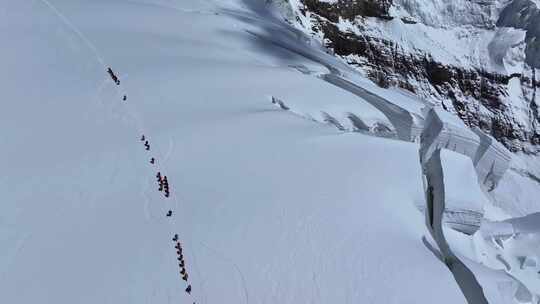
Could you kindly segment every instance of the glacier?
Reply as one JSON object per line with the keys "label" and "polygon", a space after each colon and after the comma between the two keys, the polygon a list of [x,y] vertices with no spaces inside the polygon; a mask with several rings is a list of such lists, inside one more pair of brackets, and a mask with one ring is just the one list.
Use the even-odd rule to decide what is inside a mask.
{"label": "glacier", "polygon": [[[0,115],[2,149],[0,187],[0,302],[5,303],[382,303],[467,303],[468,296],[459,287],[471,287],[445,264],[442,255],[451,252],[474,277],[489,303],[538,302],[537,226],[522,228],[536,206],[533,201],[526,209],[506,198],[521,182],[527,162],[482,131],[469,127],[431,101],[395,88],[382,88],[334,55],[322,43],[286,19],[296,13],[288,3],[247,0],[132,0],[128,1],[38,0],[0,3],[0,23],[5,46],[0,52],[3,110]],[[432,235],[427,220],[422,148],[440,151],[449,209],[441,209],[440,234]],[[182,280],[172,237],[178,234],[190,279]],[[157,172],[169,177],[171,197],[164,197],[154,179]],[[119,78],[119,85],[110,79],[108,68]],[[468,216],[455,216],[457,209]]]}

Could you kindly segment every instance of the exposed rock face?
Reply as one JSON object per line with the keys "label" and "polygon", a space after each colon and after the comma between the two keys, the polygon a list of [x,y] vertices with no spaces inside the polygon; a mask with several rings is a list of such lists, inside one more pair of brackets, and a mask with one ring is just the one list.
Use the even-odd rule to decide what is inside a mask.
{"label": "exposed rock face", "polygon": [[387,18],[389,17],[389,10],[392,4],[392,0],[360,0],[356,1],[344,0],[338,0],[334,3],[325,2],[321,2],[317,0],[302,0],[303,3],[306,9],[319,15],[333,22],[338,22],[340,17],[341,18],[352,20],[359,16]]}
{"label": "exposed rock face", "polygon": [[535,68],[540,68],[540,10],[535,3],[529,0],[514,0],[507,6],[503,10],[497,23],[497,26],[513,27],[523,29],[527,31],[526,39],[527,43],[526,51],[526,63]]}
{"label": "exposed rock face", "polygon": [[[297,25],[321,40],[328,48],[383,87],[396,86],[412,92],[423,98],[442,105],[445,109],[456,114],[469,126],[477,126],[494,137],[512,151],[540,152],[540,128],[536,97],[536,90],[540,85],[536,79],[536,69],[540,66],[540,10],[529,0],[514,0],[504,7],[501,0],[468,1],[462,0],[361,0],[357,1],[345,0],[326,1],[316,0],[299,0],[299,6],[295,8]],[[505,28],[512,27],[523,30]]]}

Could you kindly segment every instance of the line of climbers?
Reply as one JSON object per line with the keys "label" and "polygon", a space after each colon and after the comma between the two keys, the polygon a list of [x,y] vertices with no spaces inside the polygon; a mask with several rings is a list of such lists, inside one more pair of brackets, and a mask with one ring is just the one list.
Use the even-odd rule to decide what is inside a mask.
{"label": "line of climbers", "polygon": [[182,280],[186,281],[187,285],[188,284],[185,290],[186,293],[191,294],[192,289],[191,285],[188,280],[189,276],[185,266],[185,264],[181,242],[179,241],[178,234],[175,234],[173,238],[173,242],[176,243],[175,246],[177,255],[178,255],[177,259],[179,262],[180,273],[182,277]]}
{"label": "line of climbers", "polygon": [[[111,78],[115,83],[116,85],[120,85],[120,81],[119,79],[110,67],[108,67],[107,70],[107,72]],[[127,96],[125,93],[122,98],[123,101],[125,101],[127,100]]]}
{"label": "line of climbers", "polygon": [[148,139],[147,141],[145,135],[142,135],[141,137],[141,141],[145,142],[144,143],[145,148],[148,152],[150,149],[150,147]]}
{"label": "line of climbers", "polygon": [[[179,262],[180,272],[182,280],[186,281],[188,285],[185,290],[186,293],[191,294],[192,287],[188,282],[189,275],[188,274],[185,265],[182,246],[178,238],[178,234],[175,234],[172,241],[176,243],[175,247],[177,250],[177,255],[178,255],[177,259]],[[168,179],[167,176],[163,176],[159,170],[156,175],[157,181],[159,186],[158,191],[163,191],[166,198],[170,196]],[[144,134],[141,137],[141,141],[144,141],[145,143],[146,150],[149,150],[149,144]],[[166,216],[171,217],[173,213],[172,209],[167,211]],[[152,157],[149,163],[154,164],[156,159]]]}
{"label": "line of climbers", "polygon": [[[157,180],[159,186],[158,191],[162,191],[164,192],[164,196],[168,198],[170,196],[170,192],[168,180],[167,176],[163,176],[162,177],[161,172],[157,172],[156,176]],[[148,141],[144,135],[141,136],[141,141],[144,141],[144,143],[146,150],[150,150],[150,146]],[[155,164],[155,158],[151,157],[150,162],[151,164]]]}
{"label": "line of climbers", "polygon": [[[168,180],[167,176],[163,176],[162,177],[161,172],[157,172],[156,176],[157,180],[159,186],[158,191],[162,191],[164,192],[164,196],[168,198],[170,196],[170,192]],[[150,150],[150,146],[149,143],[144,134],[141,137],[141,141],[144,141],[144,143],[146,150]],[[151,164],[155,164],[155,158],[151,156],[150,161]]]}
{"label": "line of climbers", "polygon": [[156,176],[158,183],[159,186],[158,191],[163,191],[166,198],[170,196],[169,184],[168,181],[167,176],[162,176],[160,172],[159,171],[156,175]]}
{"label": "line of climbers", "polygon": [[116,85],[120,85],[120,81],[116,75],[115,74],[109,66],[107,70],[107,71],[110,76],[112,79],[116,84]]}
{"label": "line of climbers", "polygon": [[[192,288],[188,281],[189,276],[186,269],[185,264],[182,247],[177,234],[175,234],[173,238],[173,242],[176,242],[175,247],[177,250],[180,272],[182,279],[188,284],[185,290],[187,294],[191,295]],[[168,180],[166,175],[162,177],[160,172],[157,172],[156,178],[157,178],[159,185],[159,191],[164,191],[165,198],[170,196],[169,185]],[[116,85],[120,86],[120,81],[113,71],[109,66],[107,71],[113,81],[114,81]],[[145,150],[149,151],[150,147],[149,143],[144,134],[141,137],[141,141],[144,142]],[[150,164],[155,164],[156,161],[154,157],[150,157]],[[172,210],[168,210],[166,216],[171,217],[173,213]],[[122,98],[123,102],[127,100],[127,96],[125,93]],[[193,304],[197,304],[194,301]]]}

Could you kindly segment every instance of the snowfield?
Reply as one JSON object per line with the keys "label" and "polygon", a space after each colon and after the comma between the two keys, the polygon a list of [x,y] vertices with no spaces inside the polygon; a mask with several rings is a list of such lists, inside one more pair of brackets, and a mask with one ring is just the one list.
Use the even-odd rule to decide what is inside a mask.
{"label": "snowfield", "polygon": [[[356,80],[348,69],[253,0],[96,0],[31,0],[0,3],[0,37],[6,42],[0,52],[1,131],[0,178],[0,303],[383,303],[387,304],[467,303],[451,272],[424,243],[431,241],[424,217],[416,205],[425,199],[417,142],[397,140],[401,124],[378,106],[379,101],[326,80],[323,75],[338,75],[373,93],[380,89]],[[475,196],[474,210],[481,210],[487,199],[474,178],[478,172],[469,158],[447,150],[451,176],[464,174],[468,179],[450,185]],[[377,95],[395,102],[395,108],[410,114],[410,128],[422,128],[421,101],[389,90]],[[473,266],[491,274],[485,281],[496,291],[488,296],[498,300],[503,291],[491,276],[492,262],[476,261]],[[178,233],[189,279],[182,280],[172,237]],[[172,192],[169,198],[157,189],[156,172],[166,175]],[[393,135],[381,138],[374,129],[387,125]],[[468,195],[457,194],[452,199],[465,209]],[[474,241],[472,236],[458,236],[452,246]],[[283,101],[290,111],[272,105],[272,96]],[[106,72],[110,66],[121,82],[117,86]],[[357,130],[351,112],[368,128]],[[287,48],[287,41],[298,41],[297,49]],[[345,133],[328,116],[347,126]],[[263,39],[270,28],[276,40]],[[504,295],[513,300],[513,290]],[[527,285],[535,281],[527,274]]]}

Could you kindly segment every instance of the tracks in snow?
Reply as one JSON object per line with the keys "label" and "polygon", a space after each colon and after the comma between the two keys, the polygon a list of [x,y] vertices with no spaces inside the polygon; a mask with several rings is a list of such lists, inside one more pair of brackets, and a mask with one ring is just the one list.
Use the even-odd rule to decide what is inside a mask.
{"label": "tracks in snow", "polygon": [[[127,98],[127,92],[121,89],[121,83],[120,79],[108,65],[94,44],[55,6],[47,0],[40,0],[44,5],[50,9],[58,19],[78,37],[92,52],[98,64],[103,71],[108,74],[116,87],[117,97],[127,115],[123,117],[134,120],[137,135],[146,134],[146,129],[140,119],[130,107]],[[178,235],[174,231],[176,225],[172,215],[163,214],[162,218],[168,221],[169,227],[168,235],[175,235],[175,247],[179,253],[178,261],[185,265],[179,267],[183,273],[183,279],[187,285],[185,291],[192,299],[194,304],[196,303],[188,277],[182,252],[183,250],[177,237]],[[152,158],[156,160],[152,164],[157,172],[166,172],[166,170],[160,166],[161,161],[165,162],[170,156],[174,148],[174,143],[170,142],[168,151],[164,157],[159,149],[155,149],[156,155]],[[171,201],[169,210],[178,212],[180,204],[176,195],[173,192],[170,198],[168,194],[164,197],[169,201]],[[146,199],[144,205],[145,214],[147,219],[151,218],[149,207],[150,201],[146,195],[146,188],[142,192]],[[98,91],[102,90],[107,86],[105,81],[98,87]],[[150,147],[147,142],[147,151],[150,151]],[[24,239],[22,243],[18,248],[24,244]]]}

